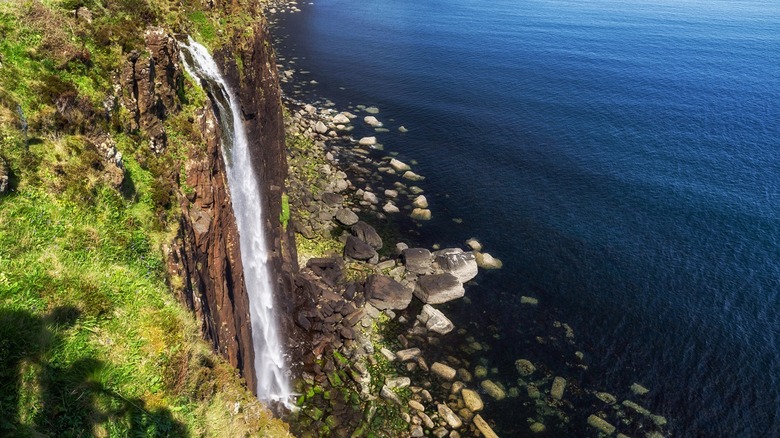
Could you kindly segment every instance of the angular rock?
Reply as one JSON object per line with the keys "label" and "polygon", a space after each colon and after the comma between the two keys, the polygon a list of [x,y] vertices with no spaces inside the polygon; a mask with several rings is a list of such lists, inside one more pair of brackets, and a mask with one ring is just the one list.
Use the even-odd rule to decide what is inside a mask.
{"label": "angular rock", "polygon": [[431,269],[432,259],[431,253],[427,249],[421,248],[410,248],[402,250],[401,257],[407,270],[416,274],[425,274],[429,273]]}
{"label": "angular rock", "polygon": [[358,221],[352,226],[350,230],[353,235],[374,248],[378,250],[382,248],[383,244],[382,239],[374,228],[368,224],[362,221]]}
{"label": "angular rock", "polygon": [[376,250],[368,244],[364,242],[356,237],[350,235],[347,238],[344,249],[344,256],[357,260],[368,261],[378,256]]}
{"label": "angular rock", "polygon": [[411,348],[403,350],[396,352],[396,356],[399,361],[403,362],[413,360],[420,356],[421,350],[415,347],[416,348]]}
{"label": "angular rock", "polygon": [[643,386],[638,383],[633,383],[630,388],[633,393],[637,395],[644,395],[648,393],[649,391],[650,390]]}
{"label": "angular rock", "polygon": [[453,380],[456,374],[456,370],[449,366],[440,362],[436,362],[431,365],[430,370],[431,372],[444,380],[450,381]]}
{"label": "angular rock", "polygon": [[425,304],[417,318],[421,323],[425,324],[427,330],[443,335],[451,332],[454,328],[453,323],[440,311],[434,308],[430,304]]}
{"label": "angular rock", "polygon": [[332,120],[334,124],[343,124],[345,125],[350,123],[350,119],[343,113],[340,113],[335,116],[334,116]]}
{"label": "angular rock", "polygon": [[431,219],[432,215],[431,211],[428,209],[416,208],[415,207],[410,215],[411,218],[417,220],[426,221]]}
{"label": "angular rock", "polygon": [[491,255],[487,253],[474,252],[475,258],[476,256],[476,261],[479,267],[485,269],[498,269],[502,268],[503,264],[500,260],[495,258]]}
{"label": "angular rock", "polygon": [[441,304],[464,296],[465,290],[462,283],[460,283],[456,277],[449,273],[426,275],[420,278],[415,289],[414,293],[423,303],[430,304]]}
{"label": "angular rock", "polygon": [[375,193],[367,191],[366,190],[363,194],[363,200],[370,203],[371,204],[378,204],[378,199]]}
{"label": "angular rock", "polygon": [[590,415],[587,420],[588,425],[593,427],[608,435],[610,435],[614,433],[617,428],[603,419],[595,415]]}
{"label": "angular rock", "polygon": [[401,176],[404,178],[413,181],[419,181],[425,179],[424,177],[415,173],[410,170],[408,170]]}
{"label": "angular rock", "polygon": [[389,309],[402,310],[409,306],[413,293],[410,289],[406,287],[389,277],[382,275],[376,274],[371,276],[366,280],[365,293],[366,300],[378,309],[383,310]]}
{"label": "angular rock", "polygon": [[455,429],[462,427],[462,421],[447,405],[443,404],[437,404],[437,410],[442,419],[452,428]]}
{"label": "angular rock", "polygon": [[448,272],[455,276],[461,283],[465,283],[475,277],[478,272],[478,266],[474,254],[470,252],[465,252],[456,248],[452,248],[435,252],[435,259],[438,265],[443,271]]}
{"label": "angular rock", "polygon": [[375,116],[367,116],[365,117],[364,118],[364,122],[370,126],[375,128],[380,127],[384,126],[383,125]]}
{"label": "angular rock", "polygon": [[377,144],[377,140],[375,136],[371,136],[369,137],[364,137],[359,140],[358,144],[362,146],[373,146]]}
{"label": "angular rock", "polygon": [[400,210],[396,205],[391,202],[387,202],[382,208],[383,211],[388,214],[393,214],[398,213],[401,211]]}
{"label": "angular rock", "polygon": [[320,134],[324,134],[327,133],[328,129],[326,125],[321,121],[318,121],[315,125],[315,131]]}
{"label": "angular rock", "polygon": [[389,163],[390,167],[392,167],[395,171],[400,172],[404,172],[411,169],[411,167],[407,164],[401,161],[394,158],[392,158]]}
{"label": "angular rock", "polygon": [[461,396],[463,400],[466,407],[473,412],[481,411],[484,407],[484,404],[481,398],[477,392],[470,389],[465,388],[461,390]]}
{"label": "angular rock", "polygon": [[418,208],[424,209],[428,207],[429,205],[427,199],[424,195],[420,195],[412,201],[412,206]]}
{"label": "angular rock", "polygon": [[347,226],[351,226],[358,222],[359,218],[351,209],[342,208],[336,212],[335,217],[337,221],[343,225]]}
{"label": "angular rock", "polygon": [[486,438],[498,438],[498,436],[492,429],[488,424],[480,415],[476,415],[473,420],[474,424],[477,428],[482,434]]}

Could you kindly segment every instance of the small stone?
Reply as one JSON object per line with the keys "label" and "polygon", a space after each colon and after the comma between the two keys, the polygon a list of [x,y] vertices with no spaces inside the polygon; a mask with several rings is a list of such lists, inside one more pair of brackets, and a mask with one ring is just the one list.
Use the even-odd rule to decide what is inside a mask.
{"label": "small stone", "polygon": [[396,205],[391,202],[387,202],[382,208],[383,211],[388,214],[395,214],[400,212],[400,210]]}
{"label": "small stone", "polygon": [[499,386],[491,380],[483,380],[480,385],[485,392],[494,399],[499,401],[505,399],[506,395],[505,391]]}
{"label": "small stone", "polygon": [[359,140],[358,144],[362,146],[373,146],[377,144],[377,140],[375,136],[371,136],[369,137],[363,137]]}
{"label": "small stone", "polygon": [[440,311],[427,304],[425,304],[417,318],[421,323],[425,324],[427,330],[443,335],[451,332],[454,328],[453,323]]}
{"label": "small stone", "polygon": [[419,181],[424,179],[426,178],[422,176],[415,173],[410,170],[408,170],[401,176],[404,178],[413,181]]}
{"label": "small stone", "polygon": [[388,386],[383,386],[380,392],[380,396],[385,399],[393,402],[401,406],[404,404],[402,402],[396,393],[391,390]]}
{"label": "small stone", "polygon": [[465,406],[470,410],[474,412],[480,411],[484,408],[484,404],[481,398],[477,392],[470,389],[465,388],[461,390],[461,396],[463,399]]}
{"label": "small stone", "polygon": [[380,352],[388,361],[392,361],[395,360],[396,356],[393,352],[386,348],[382,348],[381,347]]}
{"label": "small stone", "polygon": [[460,283],[456,277],[449,273],[437,274],[426,275],[419,278],[414,293],[414,295],[424,303],[429,304],[439,304],[463,297],[465,290],[462,283]]}
{"label": "small stone", "polygon": [[471,374],[467,369],[463,368],[459,368],[457,371],[458,375],[459,378],[463,381],[467,383],[471,382],[473,378]]}
{"label": "small stone", "polygon": [[367,116],[365,117],[364,118],[364,122],[370,126],[375,128],[382,127],[383,125],[376,117],[372,116]]}
{"label": "small stone", "polygon": [[443,438],[447,436],[449,431],[445,428],[444,427],[440,427],[433,431],[433,435],[437,437],[438,438]]}
{"label": "small stone", "polygon": [[652,413],[650,411],[634,402],[629,400],[623,400],[622,405],[628,408],[633,410],[638,413],[642,415],[648,416]]}
{"label": "small stone", "polygon": [[476,415],[473,419],[474,424],[477,428],[482,434],[486,438],[498,438],[498,436],[481,416],[482,415]]}
{"label": "small stone", "polygon": [[430,368],[431,372],[444,380],[450,381],[453,380],[456,375],[456,370],[449,366],[445,364],[438,362],[434,362]]}
{"label": "small stone", "polygon": [[410,386],[411,382],[410,377],[399,376],[395,377],[386,378],[385,381],[386,386],[392,389],[399,388],[404,388]]}
{"label": "small stone", "polygon": [[466,241],[466,245],[470,248],[475,251],[481,251],[482,249],[482,244],[475,238],[471,238]]}
{"label": "small stone", "polygon": [[390,167],[392,167],[395,171],[400,172],[404,172],[411,169],[411,167],[407,164],[397,159],[393,158],[392,158],[389,163]]}
{"label": "small stone", "polygon": [[527,387],[527,391],[529,398],[534,399],[538,399],[542,396],[538,388],[534,385],[528,385]]}
{"label": "small stone", "polygon": [[552,385],[551,392],[551,397],[556,400],[561,400],[563,396],[565,388],[567,383],[565,379],[561,377],[555,377]]}
{"label": "small stone", "polygon": [[474,253],[477,263],[480,268],[487,269],[498,269],[502,268],[503,264],[500,260],[495,258],[491,255],[487,253],[483,253],[476,251]]}
{"label": "small stone", "polygon": [[608,435],[610,435],[614,433],[617,428],[603,419],[595,415],[590,415],[587,420],[588,425],[593,427]]}
{"label": "small stone", "polygon": [[420,412],[424,412],[425,409],[423,405],[419,402],[415,400],[410,400],[408,403],[409,407]]}
{"label": "small stone", "polygon": [[327,133],[328,129],[326,125],[321,121],[318,121],[315,126],[315,131],[321,134],[323,134]]}
{"label": "small stone", "polygon": [[398,192],[397,190],[387,189],[384,191],[384,195],[389,198],[395,198],[398,196]]}
{"label": "small stone", "polygon": [[633,383],[630,388],[633,393],[637,395],[644,395],[648,393],[649,389],[637,383]]}
{"label": "small stone", "polygon": [[411,437],[417,438],[422,436],[423,438],[424,434],[423,428],[419,425],[412,425],[410,430],[411,432]]}
{"label": "small stone", "polygon": [[594,395],[600,400],[605,403],[611,405],[615,404],[617,401],[616,397],[611,394],[604,392],[596,392]]}
{"label": "small stone", "polygon": [[403,133],[408,132],[408,129],[403,126],[401,126],[398,128],[399,132]]}
{"label": "small stone", "polygon": [[530,430],[534,433],[540,433],[545,431],[547,427],[543,424],[538,422],[535,422],[530,425]]}
{"label": "small stone", "polygon": [[425,221],[429,220],[432,218],[432,214],[430,210],[428,209],[416,208],[415,207],[410,215],[411,218],[416,220]]}
{"label": "small stone", "polygon": [[370,106],[372,107],[367,107],[363,110],[366,112],[370,114],[377,114],[380,112],[378,108],[374,106]]}
{"label": "small stone", "polygon": [[488,371],[486,367],[481,365],[475,366],[475,370],[474,374],[476,378],[481,378],[479,379],[486,377],[488,373]]}
{"label": "small stone", "polygon": [[335,116],[334,116],[332,120],[334,124],[340,124],[345,125],[350,123],[350,119],[344,113],[340,113]]}

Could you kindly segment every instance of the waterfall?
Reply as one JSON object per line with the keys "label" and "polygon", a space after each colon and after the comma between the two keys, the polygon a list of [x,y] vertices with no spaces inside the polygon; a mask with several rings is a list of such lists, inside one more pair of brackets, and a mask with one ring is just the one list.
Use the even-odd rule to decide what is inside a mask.
{"label": "waterfall", "polygon": [[222,146],[227,170],[228,184],[240,240],[240,250],[249,302],[258,397],[265,401],[280,401],[289,407],[291,394],[286,374],[287,368],[274,308],[274,296],[268,264],[268,249],[262,224],[261,197],[257,179],[252,168],[246,133],[236,97],[220,73],[216,64],[206,48],[190,38],[187,44],[180,43],[185,69],[192,77],[197,78],[206,89],[212,102],[217,108],[217,114],[222,130]]}

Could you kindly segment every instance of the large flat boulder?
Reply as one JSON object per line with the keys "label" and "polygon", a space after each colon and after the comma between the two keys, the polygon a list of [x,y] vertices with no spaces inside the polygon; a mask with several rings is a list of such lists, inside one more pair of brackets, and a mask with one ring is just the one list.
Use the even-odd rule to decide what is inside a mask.
{"label": "large flat boulder", "polygon": [[382,248],[383,242],[376,230],[368,224],[362,221],[359,221],[353,225],[350,230],[354,236],[367,243],[377,250]]}
{"label": "large flat boulder", "polygon": [[378,309],[383,310],[388,309],[401,310],[406,308],[410,303],[412,298],[413,292],[401,284],[389,277],[382,275],[372,275],[366,280],[365,295],[369,303]]}
{"label": "large flat boulder", "polygon": [[444,272],[448,272],[455,276],[461,283],[465,283],[475,277],[478,272],[478,267],[476,259],[472,252],[465,252],[458,248],[448,248],[434,253],[436,263]]}
{"label": "large flat boulder", "polygon": [[344,253],[345,256],[356,260],[367,261],[379,256],[373,247],[354,236],[348,236],[345,244]]}
{"label": "large flat boulder", "polygon": [[444,273],[422,276],[418,281],[414,293],[424,304],[439,304],[463,297],[465,293],[463,285],[455,276],[449,273]]}
{"label": "large flat boulder", "polygon": [[430,251],[424,248],[409,248],[402,251],[401,257],[407,270],[416,274],[426,274],[431,271],[432,257]]}

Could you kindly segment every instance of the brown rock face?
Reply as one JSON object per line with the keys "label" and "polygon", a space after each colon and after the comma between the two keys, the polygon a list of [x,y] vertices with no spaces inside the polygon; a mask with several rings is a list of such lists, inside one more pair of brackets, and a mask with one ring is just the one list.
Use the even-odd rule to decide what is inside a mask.
{"label": "brown rock face", "polygon": [[136,51],[131,52],[124,65],[120,80],[122,103],[125,108],[129,110],[131,118],[126,121],[129,131],[142,130],[150,137],[150,147],[156,153],[164,152],[168,140],[162,123],[169,113],[178,110],[179,106],[177,92],[183,84],[178,45],[173,37],[165,33],[162,28],[152,27],[145,32],[146,47],[149,54],[141,54]]}
{"label": "brown rock face", "polygon": [[248,299],[244,281],[238,235],[229,194],[219,138],[219,124],[210,108],[197,115],[196,122],[205,140],[205,149],[190,157],[186,165],[187,185],[193,191],[180,197],[180,205],[182,210],[180,234],[170,251],[170,267],[185,282],[178,291],[180,297],[198,316],[203,334],[224,357],[241,372],[252,390],[256,388],[253,363],[254,357],[252,341]]}

